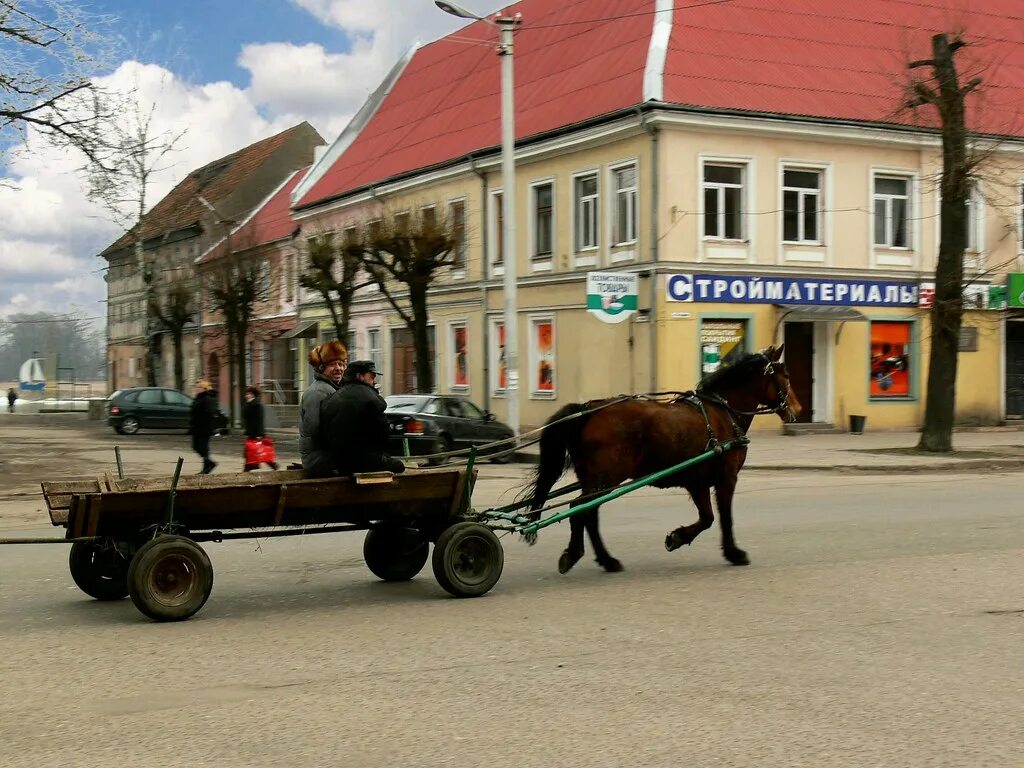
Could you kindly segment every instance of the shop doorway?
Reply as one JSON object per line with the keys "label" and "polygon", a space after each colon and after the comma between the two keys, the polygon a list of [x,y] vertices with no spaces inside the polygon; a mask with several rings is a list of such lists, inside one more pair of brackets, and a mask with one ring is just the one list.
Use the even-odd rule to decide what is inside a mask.
{"label": "shop doorway", "polygon": [[784,360],[790,375],[791,388],[802,406],[801,411],[797,419],[797,423],[809,423],[813,421],[814,405],[813,401],[814,379],[814,322],[785,322],[784,327],[784,341],[785,347]]}
{"label": "shop doorway", "polygon": [[[391,363],[390,394],[406,394],[420,391],[417,380],[415,369],[415,353],[412,332],[407,328],[391,328]],[[436,349],[434,327],[430,326],[428,330],[428,339],[430,354],[435,363],[434,368],[434,385],[433,390],[437,391]]]}
{"label": "shop doorway", "polygon": [[1006,369],[1005,388],[1006,418],[1019,419],[1024,418],[1024,321],[1008,321],[1006,323]]}

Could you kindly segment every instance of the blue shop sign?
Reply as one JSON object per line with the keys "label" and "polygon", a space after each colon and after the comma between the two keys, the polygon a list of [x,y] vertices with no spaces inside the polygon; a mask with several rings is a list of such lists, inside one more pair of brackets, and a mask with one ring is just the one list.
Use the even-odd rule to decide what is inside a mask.
{"label": "blue shop sign", "polygon": [[883,307],[918,307],[918,284],[910,282],[896,281],[854,280],[700,274],[674,274],[667,277],[667,299],[674,302],[780,303],[798,305],[834,305],[838,306],[859,305]]}

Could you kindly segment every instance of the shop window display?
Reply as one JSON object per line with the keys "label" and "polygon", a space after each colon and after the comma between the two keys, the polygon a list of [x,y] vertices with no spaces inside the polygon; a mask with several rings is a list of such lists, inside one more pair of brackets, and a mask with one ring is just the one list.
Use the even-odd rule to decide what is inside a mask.
{"label": "shop window display", "polygon": [[906,397],[910,396],[910,379],[911,367],[910,350],[911,324],[907,322],[871,322],[871,371],[870,394],[871,398]]}

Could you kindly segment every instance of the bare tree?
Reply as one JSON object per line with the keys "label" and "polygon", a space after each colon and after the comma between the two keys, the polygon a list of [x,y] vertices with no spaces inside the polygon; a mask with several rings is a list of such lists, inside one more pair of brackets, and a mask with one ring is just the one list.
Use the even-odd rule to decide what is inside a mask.
{"label": "bare tree", "polygon": [[254,316],[254,306],[261,296],[260,273],[256,266],[249,264],[229,248],[229,255],[213,273],[210,291],[211,307],[222,315],[227,339],[229,382],[230,411],[233,423],[240,411],[236,411],[236,402],[240,408],[247,383],[245,373],[246,345],[249,329]]}
{"label": "bare tree", "polygon": [[0,97],[0,148],[6,148],[26,138],[29,129],[33,129],[54,145],[75,148],[91,160],[111,168],[104,133],[105,120],[119,111],[117,103],[95,86],[93,77],[111,58],[113,36],[104,36],[112,18],[89,14],[71,0],[0,0]]}
{"label": "bare tree", "polygon": [[[185,390],[183,343],[184,330],[194,320],[197,308],[194,300],[196,291],[193,280],[181,275],[158,281],[154,278],[154,274],[151,269],[144,276],[147,282],[147,318],[151,318],[160,324],[150,330],[154,332],[165,331],[171,336],[173,347],[173,367],[175,386],[180,391]],[[146,338],[152,338],[155,334],[150,332]]]}
{"label": "bare tree", "polygon": [[422,214],[414,219],[410,214],[397,214],[364,227],[363,261],[364,266],[412,334],[415,357],[416,387],[421,392],[431,392],[434,384],[433,357],[430,350],[427,293],[441,270],[454,264],[457,236],[452,221]]}
{"label": "bare tree", "polygon": [[964,256],[967,240],[967,210],[973,166],[968,150],[968,133],[965,120],[965,96],[981,84],[981,78],[973,78],[962,86],[955,62],[955,53],[967,44],[959,35],[936,34],[932,39],[932,58],[909,62],[911,70],[928,66],[931,71],[929,78],[912,80],[908,107],[931,106],[937,111],[941,124],[943,163],[941,180],[940,241],[935,277],[935,294],[930,314],[931,344],[923,428],[918,448],[925,451],[947,452],[952,450],[959,337],[964,309],[963,296]]}
{"label": "bare tree", "polygon": [[327,232],[307,240],[308,269],[299,276],[299,285],[319,295],[331,316],[337,339],[346,342],[348,338],[352,299],[358,290],[375,281],[358,282],[364,249],[359,239],[347,239],[338,244],[333,233]]}

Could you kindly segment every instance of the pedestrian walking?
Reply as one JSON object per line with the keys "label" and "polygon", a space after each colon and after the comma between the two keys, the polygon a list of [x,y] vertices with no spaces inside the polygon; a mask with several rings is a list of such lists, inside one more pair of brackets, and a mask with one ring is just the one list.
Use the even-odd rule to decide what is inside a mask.
{"label": "pedestrian walking", "polygon": [[347,366],[348,350],[342,342],[335,340],[313,347],[308,354],[308,360],[314,371],[314,380],[303,394],[300,404],[300,438],[299,443],[302,465],[308,477],[324,477],[334,474],[334,463],[327,449],[327,441],[322,429],[321,418],[321,406],[339,387]]}
{"label": "pedestrian walking", "polygon": [[208,474],[218,465],[210,458],[210,440],[216,429],[216,418],[219,412],[217,394],[210,382],[206,380],[198,380],[196,386],[197,392],[192,404],[190,414],[190,430],[193,450],[203,458],[203,467],[199,474]]}
{"label": "pedestrian walking", "polygon": [[17,394],[12,386],[7,392],[8,408],[9,413],[15,413],[15,405],[17,398]]}
{"label": "pedestrian walking", "polygon": [[243,471],[248,472],[259,468],[261,464],[265,463],[273,470],[277,470],[278,466],[272,440],[265,435],[264,408],[260,400],[261,392],[257,386],[248,386],[245,393],[245,402],[242,413],[246,438],[244,450],[244,462]]}

